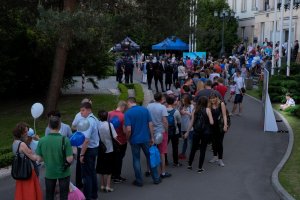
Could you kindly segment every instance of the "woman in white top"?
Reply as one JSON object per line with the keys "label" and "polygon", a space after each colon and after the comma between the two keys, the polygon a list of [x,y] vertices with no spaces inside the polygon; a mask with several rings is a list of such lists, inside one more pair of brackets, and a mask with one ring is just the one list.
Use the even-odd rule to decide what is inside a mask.
{"label": "woman in white top", "polygon": [[99,111],[98,114],[99,120],[101,121],[99,125],[98,130],[100,134],[100,139],[104,144],[106,147],[106,152],[104,153],[100,153],[98,156],[96,169],[97,173],[101,174],[101,178],[100,180],[101,186],[101,190],[108,192],[112,192],[115,191],[111,187],[111,177],[114,161],[114,159],[113,150],[114,152],[112,140],[117,138],[117,134],[112,123],[107,122],[108,115],[108,111]]}

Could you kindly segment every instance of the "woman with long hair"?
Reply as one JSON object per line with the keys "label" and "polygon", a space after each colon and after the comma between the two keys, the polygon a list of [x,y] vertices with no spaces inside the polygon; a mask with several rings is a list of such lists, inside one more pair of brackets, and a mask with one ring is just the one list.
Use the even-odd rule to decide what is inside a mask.
{"label": "woman with long hair", "polygon": [[[182,103],[179,110],[181,115],[181,133],[184,134],[188,129],[192,116],[193,110],[194,110],[194,106],[191,102],[190,96],[188,94],[184,94],[182,98]],[[189,140],[192,138],[192,133],[191,133],[190,137],[185,139],[184,139],[181,152],[179,156],[180,159],[186,159],[186,158],[185,154],[187,149]],[[191,129],[190,131],[192,132],[194,130]]]}
{"label": "woman with long hair", "polygon": [[[192,114],[192,118],[190,122],[189,126],[185,134],[184,133],[184,138],[187,138],[189,135],[189,130],[194,126],[194,130],[192,142],[192,146],[189,158],[188,165],[188,169],[192,170],[192,165],[196,151],[196,149],[197,151],[200,143],[200,156],[199,161],[198,168],[197,172],[200,173],[204,171],[203,166],[207,145],[210,140],[211,134],[211,130],[210,126],[214,124],[214,119],[213,121],[211,110],[208,105],[208,101],[207,97],[203,96],[202,96],[197,103],[195,108]],[[201,124],[201,129],[197,129],[196,127],[199,127],[198,124]]]}
{"label": "woman with long hair", "polygon": [[[228,128],[227,121],[226,107],[224,102],[223,102],[217,97],[215,93],[212,93],[209,98],[210,102],[210,106],[212,114],[213,119],[215,123],[212,126],[212,141],[213,153],[214,157],[208,162],[213,163],[219,162],[218,163],[219,165],[223,167],[225,166],[222,159],[223,159],[223,143],[224,135]],[[224,124],[221,130],[220,126],[221,125],[219,120],[222,116],[224,123]]]}
{"label": "woman with long hair", "polygon": [[[32,174],[30,178],[25,180],[16,180],[15,200],[42,200],[42,192],[39,181],[34,169],[33,164],[32,165]],[[15,155],[18,151],[19,152],[21,157],[27,156],[31,161],[35,162],[37,159],[37,157],[27,145],[24,141],[27,141],[27,134],[29,129],[29,125],[23,122],[19,122],[13,130],[14,142],[13,140],[12,149],[12,150]]]}

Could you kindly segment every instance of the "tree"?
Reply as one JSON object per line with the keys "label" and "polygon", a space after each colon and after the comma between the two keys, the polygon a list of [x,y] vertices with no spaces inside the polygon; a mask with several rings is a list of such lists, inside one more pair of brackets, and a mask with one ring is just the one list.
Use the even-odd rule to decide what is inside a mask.
{"label": "tree", "polygon": [[[198,45],[197,46],[198,50],[203,51],[211,52],[216,57],[220,51],[221,47],[221,39],[222,23],[222,19],[213,16],[214,11],[220,11],[224,9],[230,10],[229,5],[223,0],[213,0],[215,1],[207,0],[198,0],[198,4],[197,13],[198,17],[197,36]],[[225,25],[224,38],[224,43],[225,49],[227,53],[231,53],[231,49],[233,45],[237,42],[237,31],[238,23],[234,17],[229,17],[231,18],[226,19]]]}

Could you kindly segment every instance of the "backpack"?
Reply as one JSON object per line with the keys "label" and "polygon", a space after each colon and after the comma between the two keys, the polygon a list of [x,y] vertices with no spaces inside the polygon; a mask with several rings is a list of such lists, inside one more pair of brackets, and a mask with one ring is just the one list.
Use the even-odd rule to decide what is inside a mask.
{"label": "backpack", "polygon": [[205,128],[205,123],[206,123],[202,109],[200,112],[194,113],[194,120],[193,127],[194,131],[199,133],[200,132],[204,132]]}
{"label": "backpack", "polygon": [[175,121],[175,119],[174,114],[176,110],[174,109],[171,110],[166,112],[168,112],[168,118],[167,116],[168,123],[169,128],[171,125],[171,127],[175,127],[176,126]]}

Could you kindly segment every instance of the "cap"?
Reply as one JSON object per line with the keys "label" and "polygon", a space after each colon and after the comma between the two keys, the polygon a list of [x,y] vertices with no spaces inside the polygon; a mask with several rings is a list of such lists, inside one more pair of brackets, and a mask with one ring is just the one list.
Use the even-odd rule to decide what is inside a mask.
{"label": "cap", "polygon": [[30,137],[36,136],[35,135],[35,133],[33,129],[31,128],[30,127],[27,133],[27,136]]}

